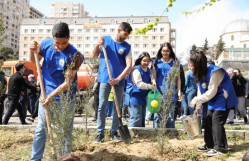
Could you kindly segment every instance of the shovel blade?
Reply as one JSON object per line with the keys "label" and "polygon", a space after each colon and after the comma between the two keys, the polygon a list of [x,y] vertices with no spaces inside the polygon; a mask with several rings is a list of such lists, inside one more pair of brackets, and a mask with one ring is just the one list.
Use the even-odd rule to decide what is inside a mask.
{"label": "shovel blade", "polygon": [[127,125],[120,125],[119,128],[119,133],[121,137],[125,144],[130,144],[131,140],[131,136],[128,129]]}

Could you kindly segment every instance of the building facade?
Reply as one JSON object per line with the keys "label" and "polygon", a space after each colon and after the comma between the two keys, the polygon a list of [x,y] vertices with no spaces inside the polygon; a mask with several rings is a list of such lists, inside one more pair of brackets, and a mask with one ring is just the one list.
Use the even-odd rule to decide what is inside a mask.
{"label": "building facade", "polygon": [[[20,30],[20,39],[19,60],[29,60],[29,42],[33,40],[37,40],[41,44],[42,40],[48,37],[52,37],[52,27],[57,23],[61,22],[65,22],[69,24],[70,32],[70,43],[74,45],[79,51],[85,55],[91,54],[100,36],[108,35],[112,36],[116,35],[118,26],[122,22],[129,22],[131,25],[134,31],[139,28],[144,27],[150,22],[155,21],[156,16],[141,17],[132,16],[130,17],[106,17],[72,18],[55,19],[51,18],[47,19],[27,19],[23,20]],[[161,43],[167,42],[171,42],[174,49],[175,47],[175,29],[171,29],[171,25],[166,16],[159,21],[158,25],[148,32],[144,35],[132,33],[127,40],[132,46],[132,50],[133,60],[134,60],[143,52],[147,52],[152,56],[150,57],[155,57],[159,48]]]}
{"label": "building facade", "polygon": [[31,5],[30,9],[30,13],[29,18],[40,18],[44,17],[44,14],[43,14],[39,11],[33,7]]}
{"label": "building facade", "polygon": [[220,36],[224,42],[225,44],[225,50],[219,57],[217,61],[218,64],[224,67],[228,66],[236,68],[236,67],[242,69],[247,70],[249,69],[249,65],[244,66],[246,65],[244,64],[248,64],[249,60],[249,20],[245,19],[241,19],[230,22],[225,28],[222,35]]}
{"label": "building facade", "polygon": [[82,3],[72,2],[54,2],[52,3],[51,4],[51,8],[50,17],[53,18],[71,17],[86,17],[88,16],[88,12],[84,10],[84,5]]}
{"label": "building facade", "polygon": [[20,25],[23,19],[28,18],[29,18],[29,14],[30,10],[29,0],[0,0],[0,16],[4,17],[3,18],[5,29],[5,33],[7,37],[3,42],[2,45],[6,47],[12,48],[15,52],[18,51],[19,45]]}

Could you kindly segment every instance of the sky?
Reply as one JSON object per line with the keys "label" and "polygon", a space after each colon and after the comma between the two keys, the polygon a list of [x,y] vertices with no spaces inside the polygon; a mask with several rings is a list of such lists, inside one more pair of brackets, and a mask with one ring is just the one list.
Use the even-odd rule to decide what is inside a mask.
{"label": "sky", "polygon": [[[245,19],[249,19],[249,0],[221,0],[210,7],[208,7],[203,11],[186,16],[181,12],[186,11],[192,11],[200,8],[206,2],[211,0],[177,0],[173,3],[173,7],[169,8],[169,12],[165,12],[162,16],[167,16],[171,24],[172,28],[176,29],[176,54],[184,58],[184,59],[188,59],[189,54],[188,54],[191,47],[194,43],[198,46],[203,46],[205,39],[207,38],[209,46],[210,46],[218,42],[220,36],[227,25],[234,20],[243,18]],[[47,17],[49,17],[50,11],[50,3],[55,2],[79,2],[83,3],[85,10],[89,12],[89,16],[107,17],[122,16],[161,16],[163,12],[167,6],[168,0],[98,0],[30,0],[30,4],[34,7],[40,11]]]}

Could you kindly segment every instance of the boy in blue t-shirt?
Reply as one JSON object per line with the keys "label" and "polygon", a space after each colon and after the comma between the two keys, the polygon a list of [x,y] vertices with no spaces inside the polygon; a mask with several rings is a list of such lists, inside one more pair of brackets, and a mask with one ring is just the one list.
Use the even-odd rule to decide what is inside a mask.
{"label": "boy in blue t-shirt", "polygon": [[[100,55],[99,75],[98,80],[100,84],[99,95],[99,104],[97,120],[97,128],[98,134],[95,140],[95,143],[99,143],[104,141],[105,117],[106,106],[108,101],[108,97],[112,86],[114,85],[118,101],[119,107],[122,107],[122,101],[125,83],[124,77],[131,71],[132,65],[131,45],[125,41],[128,37],[132,29],[129,23],[122,22],[118,28],[117,33],[114,37],[108,36],[101,37],[96,45],[93,50],[93,57],[96,57]],[[111,128],[112,141],[113,140],[117,142],[121,141],[117,134],[118,124],[118,118],[116,108],[113,108],[113,120]],[[100,47],[103,45],[105,46],[109,63],[111,72],[113,79],[109,79],[108,71],[107,70],[107,66],[105,62],[104,54]]]}
{"label": "boy in blue t-shirt", "polygon": [[[46,135],[44,127],[45,119],[46,121],[45,114],[43,107],[49,107],[52,99],[57,101],[60,103],[59,95],[61,91],[65,92],[68,88],[68,82],[72,82],[72,90],[71,94],[72,96],[76,93],[77,81],[77,71],[83,61],[83,57],[74,46],[69,43],[70,34],[68,25],[65,23],[59,23],[53,26],[52,32],[53,38],[46,38],[40,45],[35,41],[30,44],[30,58],[31,62],[35,63],[34,54],[34,50],[37,50],[37,52],[39,59],[43,58],[42,71],[42,75],[45,89],[46,93],[46,98],[43,98],[42,102],[40,102],[39,106],[38,122],[34,137],[33,145],[32,148],[31,161],[36,160],[41,160],[44,152],[46,139]],[[71,146],[69,142],[65,142],[65,152],[70,154],[71,150]],[[69,129],[71,130],[70,133],[71,135],[73,127],[73,117]],[[68,69],[66,68],[72,63],[73,67]],[[67,136],[66,140],[70,140],[71,136]],[[72,102],[72,111],[74,111],[74,105]]]}

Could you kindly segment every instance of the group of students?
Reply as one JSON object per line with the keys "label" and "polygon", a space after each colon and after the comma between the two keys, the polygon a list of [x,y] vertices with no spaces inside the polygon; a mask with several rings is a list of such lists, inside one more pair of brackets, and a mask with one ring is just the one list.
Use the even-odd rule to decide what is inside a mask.
{"label": "group of students", "polygon": [[[162,93],[165,88],[164,81],[175,63],[179,63],[169,42],[161,45],[155,59],[152,63],[154,69],[150,70],[151,59],[149,54],[145,52],[141,54],[135,62],[135,64],[132,68],[132,58],[131,45],[125,41],[133,30],[128,22],[122,22],[119,26],[115,36],[104,36],[99,39],[93,50],[93,57],[99,57],[100,61],[98,77],[99,87],[99,105],[97,111],[97,136],[94,143],[99,143],[104,141],[104,136],[106,113],[106,109],[109,95],[111,90],[111,86],[114,86],[116,97],[120,108],[123,104],[123,100],[125,81],[125,77],[128,76],[127,81],[124,103],[129,107],[130,117],[129,123],[130,127],[145,127],[146,98],[149,91],[155,89]],[[65,91],[69,88],[68,82],[72,83],[73,87],[77,85],[77,71],[83,60],[82,54],[69,43],[70,34],[68,25],[65,23],[58,23],[53,27],[52,32],[53,38],[46,38],[40,45],[35,41],[30,44],[30,58],[33,63],[36,49],[40,61],[43,57],[42,72],[43,81],[47,96],[40,101],[39,106],[38,122],[34,137],[32,148],[31,160],[41,160],[45,148],[46,136],[46,129],[45,131],[46,120],[44,108],[48,108],[52,100],[57,101],[60,107],[60,97],[58,96],[61,91]],[[205,145],[197,149],[200,151],[205,151],[211,148],[211,150],[207,152],[207,156],[212,156],[221,153],[227,152],[227,143],[224,125],[228,115],[229,109],[238,103],[230,78],[226,72],[221,68],[207,63],[207,59],[204,53],[200,51],[190,57],[190,68],[198,85],[198,94],[190,103],[191,108],[196,106],[195,114],[199,113],[202,104],[207,102],[208,107],[204,137]],[[180,74],[176,80],[175,95],[171,101],[169,117],[168,121],[164,127],[169,128],[174,128],[174,107],[178,99],[182,100],[181,83]],[[112,115],[111,135],[113,141],[120,142],[121,140],[117,132],[119,124],[117,112],[116,108],[113,108]],[[109,77],[103,51],[101,46],[105,46],[112,76],[112,80]],[[154,120],[154,128],[160,127],[161,118],[160,113],[155,113]],[[66,153],[70,153],[71,147],[68,141],[72,134],[66,136],[66,140],[64,148]],[[68,128],[72,131],[73,119]],[[69,69],[67,64],[73,64],[73,67]],[[75,95],[76,90],[72,90],[71,95]],[[74,107],[74,103],[72,103],[72,110]],[[114,102],[113,107],[116,107]]]}

